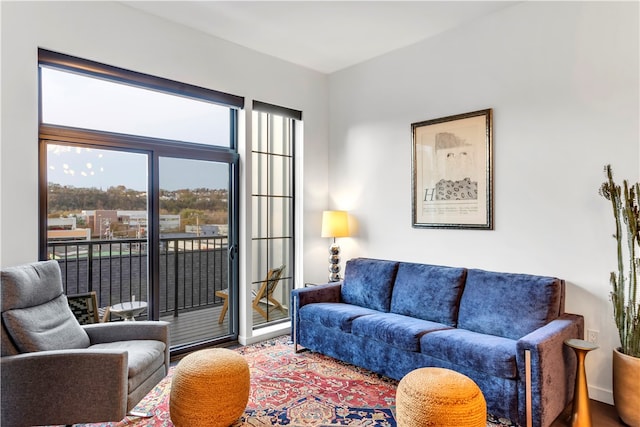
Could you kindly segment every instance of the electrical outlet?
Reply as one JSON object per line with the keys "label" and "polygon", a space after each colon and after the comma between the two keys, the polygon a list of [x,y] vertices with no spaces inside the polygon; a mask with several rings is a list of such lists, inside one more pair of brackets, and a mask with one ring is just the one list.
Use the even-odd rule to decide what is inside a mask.
{"label": "electrical outlet", "polygon": [[591,343],[597,344],[598,343],[598,339],[599,331],[591,329],[588,329],[587,332],[587,341]]}

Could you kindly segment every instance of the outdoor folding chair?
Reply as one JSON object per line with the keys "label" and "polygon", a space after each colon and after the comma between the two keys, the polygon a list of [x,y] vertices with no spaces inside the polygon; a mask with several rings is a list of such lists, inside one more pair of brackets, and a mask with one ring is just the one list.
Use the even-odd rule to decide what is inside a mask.
{"label": "outdoor folding chair", "polygon": [[[254,309],[266,319],[268,320],[268,316],[264,309],[258,305],[265,299],[267,304],[271,304],[284,313],[284,308],[280,302],[273,297],[273,294],[277,286],[285,268],[285,264],[278,268],[269,270],[265,279],[258,290],[252,292],[254,297],[253,299],[252,308]],[[215,295],[225,300],[219,318],[219,323],[222,323],[228,310],[228,288],[216,291]]]}

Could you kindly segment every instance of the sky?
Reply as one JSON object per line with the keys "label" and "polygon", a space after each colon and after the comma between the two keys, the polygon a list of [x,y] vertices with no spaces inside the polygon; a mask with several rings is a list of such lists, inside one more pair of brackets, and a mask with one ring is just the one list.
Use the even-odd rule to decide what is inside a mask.
{"label": "sky", "polygon": [[[228,107],[120,84],[44,67],[41,69],[43,122],[51,124],[192,142],[210,145],[229,146],[229,111]],[[105,189],[120,185],[139,191],[146,191],[147,181],[147,154],[127,153],[108,150],[80,148],[49,144],[47,151],[47,180],[56,184]],[[161,158],[160,169],[160,185],[162,189],[171,190],[190,188],[228,188],[228,165],[223,163]]]}
{"label": "sky", "polygon": [[[128,188],[140,191],[147,191],[147,155],[136,153],[127,153],[115,151],[64,146],[49,143],[47,153],[47,181],[62,185],[80,188],[96,188],[105,190],[113,186],[123,185]],[[200,188],[223,189],[228,188],[228,170],[229,166],[225,163],[217,163],[205,161],[161,157],[160,162],[160,189],[172,190]]]}

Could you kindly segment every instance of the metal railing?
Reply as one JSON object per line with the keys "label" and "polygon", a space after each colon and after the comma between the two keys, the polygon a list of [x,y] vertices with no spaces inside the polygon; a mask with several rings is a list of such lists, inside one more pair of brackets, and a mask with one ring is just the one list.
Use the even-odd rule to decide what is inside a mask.
{"label": "metal railing", "polygon": [[[147,239],[123,239],[121,240],[103,240],[48,242],[48,258],[58,260],[61,269],[65,293],[72,294],[96,291],[99,305],[106,306],[134,299],[148,301]],[[175,317],[180,312],[219,305],[223,302],[214,292],[228,287],[227,236],[216,236],[212,237],[198,237],[160,238],[160,265],[159,310],[161,316],[172,313]]]}

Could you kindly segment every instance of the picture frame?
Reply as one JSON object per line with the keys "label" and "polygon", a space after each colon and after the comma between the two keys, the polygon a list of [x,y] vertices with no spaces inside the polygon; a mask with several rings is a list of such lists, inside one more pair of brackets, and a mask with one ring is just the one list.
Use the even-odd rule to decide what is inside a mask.
{"label": "picture frame", "polygon": [[419,122],[411,124],[412,136],[412,228],[440,228],[493,230],[493,132],[492,128],[493,116],[492,108],[472,112]]}

